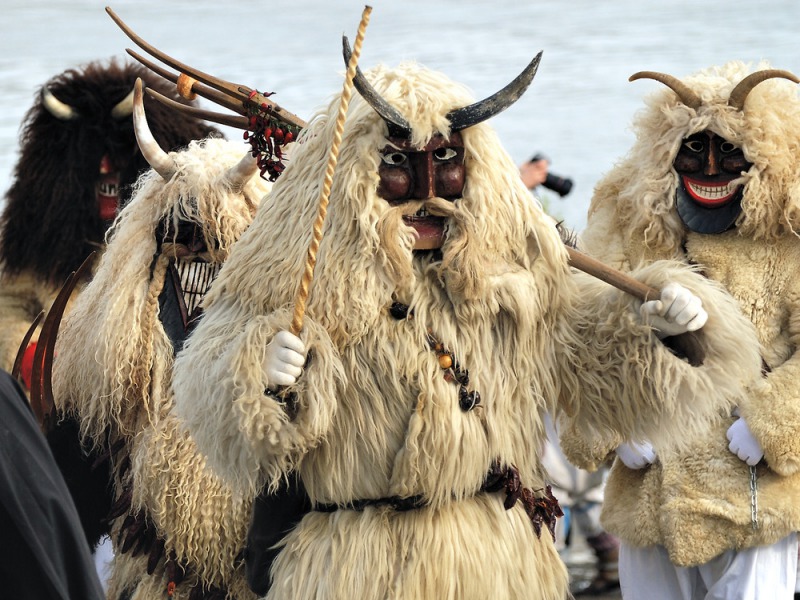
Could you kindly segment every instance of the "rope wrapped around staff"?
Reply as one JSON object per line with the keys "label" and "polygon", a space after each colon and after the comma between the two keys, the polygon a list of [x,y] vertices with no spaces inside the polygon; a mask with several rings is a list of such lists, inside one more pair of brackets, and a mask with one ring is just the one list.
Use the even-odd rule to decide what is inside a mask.
{"label": "rope wrapped around staff", "polygon": [[308,249],[307,258],[303,275],[295,299],[293,318],[290,328],[291,333],[297,336],[302,331],[303,320],[319,247],[323,234],[323,226],[327,211],[334,173],[337,162],[347,111],[352,94],[354,78],[366,28],[372,8],[371,6],[365,6],[354,43],[354,48],[348,66],[335,127],[334,138],[329,151],[327,164],[321,192],[318,213],[313,228],[313,237]]}

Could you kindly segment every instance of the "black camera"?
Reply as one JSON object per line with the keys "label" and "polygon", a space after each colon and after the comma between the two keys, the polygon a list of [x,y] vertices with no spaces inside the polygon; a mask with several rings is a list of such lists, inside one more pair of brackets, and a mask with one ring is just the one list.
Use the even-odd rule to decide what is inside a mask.
{"label": "black camera", "polygon": [[[572,179],[559,176],[553,173],[548,170],[545,180],[543,181],[541,185],[559,194],[559,196],[563,197],[570,193],[573,186],[573,182]],[[537,152],[531,159],[530,162],[535,162],[541,160],[548,160],[547,157]]]}

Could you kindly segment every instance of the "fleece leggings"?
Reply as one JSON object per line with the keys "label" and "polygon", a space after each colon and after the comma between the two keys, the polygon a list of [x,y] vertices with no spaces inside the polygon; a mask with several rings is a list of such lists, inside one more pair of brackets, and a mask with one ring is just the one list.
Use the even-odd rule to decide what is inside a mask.
{"label": "fleece leggings", "polygon": [[797,534],[793,533],[770,546],[754,547],[739,551],[729,550],[702,565],[694,567],[676,567],[670,561],[666,549],[662,546],[639,548],[621,543],[619,567],[622,596],[626,600],[792,600],[797,576],[798,544]]}

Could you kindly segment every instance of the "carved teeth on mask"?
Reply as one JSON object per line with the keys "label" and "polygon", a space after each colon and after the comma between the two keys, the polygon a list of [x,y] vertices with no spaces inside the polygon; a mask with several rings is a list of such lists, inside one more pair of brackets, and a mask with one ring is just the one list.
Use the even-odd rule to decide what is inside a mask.
{"label": "carved teeth on mask", "polygon": [[708,183],[703,183],[684,178],[684,182],[687,189],[693,198],[702,203],[708,205],[717,205],[725,202],[734,196],[740,185],[733,183],[733,181],[716,185],[712,185]]}
{"label": "carved teeth on mask", "polygon": [[97,189],[98,193],[104,196],[114,197],[118,196],[118,184],[111,182],[100,182]]}

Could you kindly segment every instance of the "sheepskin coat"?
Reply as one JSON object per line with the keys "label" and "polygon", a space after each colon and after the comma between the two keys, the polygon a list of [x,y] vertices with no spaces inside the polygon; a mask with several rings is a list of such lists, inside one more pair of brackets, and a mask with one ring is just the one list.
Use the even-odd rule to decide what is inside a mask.
{"label": "sheepskin coat", "polygon": [[53,378],[55,399],[61,409],[78,417],[87,444],[109,448],[121,439],[125,450],[112,455],[117,496],[132,490],[131,514],[144,514],[165,547],[164,555],[148,575],[149,555],[120,550],[127,534],[124,513],[113,522],[111,535],[116,549],[108,598],[150,599],[164,596],[172,578],[164,559],[186,566],[186,576],[176,587],[172,598],[188,598],[193,588],[201,585],[226,590],[231,598],[251,598],[239,557],[243,547],[250,514],[251,498],[233,491],[206,467],[205,460],[186,431],[181,428],[173,412],[172,374],[174,348],[159,319],[158,296],[164,284],[167,257],[159,253],[156,229],[161,221],[179,221],[200,224],[213,263],[221,263],[251,221],[257,206],[271,186],[255,174],[241,189],[232,189],[223,176],[247,154],[243,144],[212,138],[190,144],[187,149],[171,154],[176,174],[167,182],[151,169],[139,179],[132,201],[120,214],[111,231],[109,242],[96,273],[64,323],[57,344]]}
{"label": "sheepskin coat", "polygon": [[[139,77],[148,87],[178,102],[187,103],[170,83],[136,62],[111,59],[91,62],[63,71],[41,86],[72,110],[76,118],[64,120],[51,113],[43,94],[37,93],[20,126],[19,156],[9,188],[5,190],[0,220],[0,309],[0,367],[10,372],[20,345],[28,329],[41,310],[48,310],[65,279],[93,250],[102,251],[107,225],[98,213],[96,187],[100,180],[100,164],[103,157],[119,171],[118,200],[121,207],[129,199],[131,187],[137,176],[148,165],[138,150],[129,112],[125,118],[115,114]],[[220,133],[204,122],[170,109],[149,96],[144,98],[154,136],[165,149],[183,148],[189,141]],[[31,341],[38,341],[38,327]]]}
{"label": "sheepskin coat", "polygon": [[[448,216],[442,252],[413,252],[414,232],[401,218],[418,210],[420,203],[392,207],[377,195],[379,152],[386,144],[386,123],[357,95],[350,106],[301,337],[311,357],[302,375],[288,390],[297,394],[292,412],[264,391],[271,385],[262,366],[266,346],[279,330],[288,329],[318,206],[327,150],[334,136],[338,98],[318,114],[300,138],[292,160],[233,252],[206,299],[206,313],[175,362],[175,404],[212,467],[246,495],[277,484],[293,469],[299,474],[313,503],[338,504],[336,512],[311,511],[285,539],[272,569],[271,599],[456,599],[521,598],[562,600],[568,593],[568,576],[546,527],[538,537],[520,502],[506,511],[504,494],[479,491],[493,462],[518,468],[522,485],[543,495],[544,475],[540,460],[546,411],[560,406],[586,423],[586,431],[609,430],[667,438],[677,417],[701,419],[706,402],[683,402],[689,397],[737,399],[745,379],[758,372],[758,352],[732,353],[731,343],[751,331],[718,288],[684,266],[667,263],[652,265],[636,274],[655,287],[676,280],[711,298],[711,310],[727,327],[707,330],[708,361],[698,369],[672,354],[637,317],[635,301],[607,285],[570,271],[566,251],[553,222],[530,197],[515,166],[487,124],[465,129],[466,181],[463,197],[453,202],[433,200]],[[437,131],[449,135],[448,111],[472,103],[471,95],[445,77],[411,62],[392,69],[377,67],[366,74],[375,87],[412,124],[412,141],[422,147]],[[471,411],[460,408],[458,386],[447,380],[426,340],[429,331],[470,375],[469,389],[480,391],[481,403]],[[424,507],[401,512],[382,505],[353,510],[346,506],[358,499],[423,496]],[[389,310],[394,301],[410,306],[411,318],[394,318]]]}
{"label": "sheepskin coat", "polygon": [[[0,274],[0,330],[3,334],[0,344],[0,368],[8,372],[11,371],[25,335],[40,312],[49,310],[59,290],[32,272],[26,272],[20,274],[12,275],[5,273]],[[30,339],[30,343],[38,343],[39,329],[38,327]]]}
{"label": "sheepskin coat", "polygon": [[[606,486],[603,521],[608,529],[633,546],[664,545],[676,566],[700,565],[726,550],[773,543],[800,527],[800,387],[800,356],[796,352],[800,331],[800,241],[797,235],[800,215],[800,101],[795,84],[779,79],[766,80],[751,91],[741,112],[726,104],[731,89],[752,71],[745,65],[737,62],[699,72],[682,80],[703,99],[696,111],[682,104],[666,87],[649,97],[646,108],[636,119],[637,141],[627,157],[597,185],[582,241],[588,251],[608,264],[624,270],[637,269],[657,259],[670,258],[698,266],[706,277],[723,285],[755,328],[757,340],[733,339],[734,350],[744,353],[756,350],[764,361],[764,377],[752,384],[737,406],[764,451],[764,460],[757,467],[759,528],[751,527],[750,468],[729,450],[725,432],[734,420],[729,409],[720,406],[720,420],[707,423],[703,433],[686,421],[687,431],[678,433],[687,444],[680,452],[666,451],[653,442],[660,459],[648,468],[633,472],[617,461]],[[741,147],[752,167],[741,176],[744,187],[743,210],[734,228],[720,234],[699,234],[684,229],[674,206],[678,177],[671,165],[683,139],[707,128]],[[619,443],[614,438],[595,439],[591,445],[563,439],[574,460],[587,467],[595,464]],[[737,375],[732,364],[725,369],[733,376]]]}

